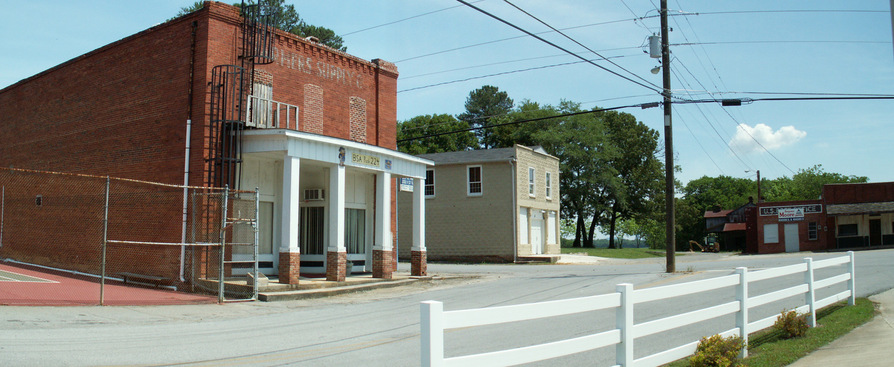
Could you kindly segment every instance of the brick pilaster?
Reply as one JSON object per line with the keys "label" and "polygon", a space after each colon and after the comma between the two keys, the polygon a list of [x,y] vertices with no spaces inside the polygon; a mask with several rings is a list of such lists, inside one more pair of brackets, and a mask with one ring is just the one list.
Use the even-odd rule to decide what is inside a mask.
{"label": "brick pilaster", "polygon": [[392,279],[392,262],[391,258],[394,251],[373,250],[373,277],[376,278],[388,279]]}
{"label": "brick pilaster", "polygon": [[426,251],[411,251],[411,276],[423,276],[427,275],[427,258]]}
{"label": "brick pilaster", "polygon": [[326,279],[328,281],[337,281],[341,282],[345,281],[346,274],[347,252],[327,252]]}
{"label": "brick pilaster", "polygon": [[279,252],[279,265],[278,274],[280,283],[289,284],[299,284],[300,266],[300,253],[294,252]]}

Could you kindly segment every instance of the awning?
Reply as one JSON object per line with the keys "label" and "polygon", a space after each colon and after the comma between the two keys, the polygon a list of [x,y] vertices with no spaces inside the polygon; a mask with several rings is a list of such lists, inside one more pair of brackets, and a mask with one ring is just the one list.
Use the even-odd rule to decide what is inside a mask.
{"label": "awning", "polygon": [[894,202],[877,202],[873,203],[864,203],[842,204],[827,204],[827,215],[848,215],[871,214],[894,212]]}
{"label": "awning", "polygon": [[745,231],[746,229],[746,224],[744,223],[726,223],[723,228],[723,232],[740,231]]}

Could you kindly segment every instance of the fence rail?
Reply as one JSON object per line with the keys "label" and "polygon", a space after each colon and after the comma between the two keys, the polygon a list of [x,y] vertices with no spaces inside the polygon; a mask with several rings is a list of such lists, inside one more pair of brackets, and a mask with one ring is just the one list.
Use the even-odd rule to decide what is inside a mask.
{"label": "fence rail", "polygon": [[246,121],[248,126],[260,128],[277,128],[286,129],[290,128],[297,129],[299,107],[297,106],[253,95],[249,95],[247,98]]}
{"label": "fence rail", "polygon": [[[846,299],[851,306],[855,303],[854,253],[848,251],[848,255],[814,262],[811,258],[805,258],[804,263],[752,272],[743,267],[737,268],[735,274],[709,279],[659,287],[635,290],[632,284],[620,284],[616,286],[616,292],[602,295],[546,302],[462,310],[444,311],[443,303],[436,301],[421,302],[421,353],[423,366],[507,366],[544,360],[615,345],[616,366],[658,366],[693,354],[699,341],[695,340],[634,360],[635,339],[727,315],[736,315],[736,321],[732,328],[718,333],[724,336],[738,335],[747,342],[749,333],[772,326],[778,316],[769,317],[754,321],[749,319],[749,310],[773,302],[804,294],[804,302],[794,310],[809,314],[808,323],[813,328],[816,324],[816,310]],[[535,345],[483,353],[445,358],[444,335],[446,330],[522,321],[609,309],[615,309],[616,328],[590,335]],[[634,305],[711,291],[731,288],[735,287],[735,301],[717,304],[701,309],[640,323],[634,323]],[[804,274],[803,283],[767,293],[749,296],[749,283],[799,274]],[[847,282],[847,290],[816,300],[816,290]],[[816,280],[816,270],[847,264],[843,273]],[[748,356],[745,348],[741,356]]]}

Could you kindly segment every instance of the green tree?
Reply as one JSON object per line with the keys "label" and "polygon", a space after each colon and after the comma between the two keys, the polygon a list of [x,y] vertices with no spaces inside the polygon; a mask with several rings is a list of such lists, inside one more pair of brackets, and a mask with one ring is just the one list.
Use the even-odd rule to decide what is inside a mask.
{"label": "green tree", "polygon": [[609,163],[618,174],[619,185],[613,185],[607,193],[610,204],[609,211],[599,221],[601,225],[606,226],[609,237],[609,248],[616,248],[614,240],[618,221],[642,219],[659,209],[655,204],[655,199],[662,194],[664,180],[663,165],[657,157],[659,133],[639,121],[631,114],[606,111],[598,113],[605,125],[609,136],[608,142],[613,145],[618,153]]}
{"label": "green tree", "polygon": [[[459,119],[467,122],[471,127],[475,128],[488,127],[504,120],[505,115],[512,110],[514,103],[506,91],[500,91],[498,87],[487,85],[472,91],[467,98],[465,104],[466,111],[458,116]],[[485,128],[477,130],[476,134],[482,147],[484,149],[510,146],[514,143],[508,136],[498,136],[493,130]]]}
{"label": "green tree", "polygon": [[398,143],[398,150],[410,154],[423,154],[467,150],[476,148],[478,144],[476,135],[470,131],[450,133],[470,128],[467,122],[458,120],[449,114],[440,114],[438,115],[429,115],[417,116],[406,121],[398,122],[397,131],[397,140],[435,135],[431,137],[402,142]]}
{"label": "green tree", "polygon": [[[275,10],[276,14],[273,25],[274,27],[282,30],[305,38],[312,36],[316,38],[321,43],[329,47],[345,52],[346,48],[343,43],[343,39],[332,30],[327,28],[308,24],[302,20],[292,4],[285,5],[284,0],[259,0],[262,5],[269,7]],[[167,20],[175,19],[203,8],[203,1],[195,1],[192,5],[181,8],[175,17]],[[233,4],[235,6],[241,8],[243,4],[241,1]],[[251,0],[244,3],[247,5],[258,4]]]}
{"label": "green tree", "polygon": [[737,208],[747,203],[757,195],[757,183],[753,180],[746,178],[737,178],[723,175],[715,177],[704,176],[691,181],[681,189],[682,198],[677,201],[676,215],[677,229],[677,248],[686,248],[688,240],[695,240],[701,243],[701,239],[706,236],[704,213],[717,208],[728,210]]}
{"label": "green tree", "polygon": [[[558,117],[553,120],[544,120],[542,124],[524,124],[515,135],[522,137],[532,145],[541,145],[548,153],[560,159],[560,175],[561,205],[562,217],[576,221],[574,247],[593,247],[597,221],[608,208],[606,194],[613,186],[618,184],[617,173],[608,163],[617,154],[614,147],[606,142],[607,137],[603,123],[595,114],[582,114],[572,116]],[[540,109],[551,111],[555,114],[565,114],[583,111],[577,103],[562,101],[558,108],[545,107]]]}
{"label": "green tree", "polygon": [[838,183],[863,183],[868,182],[868,177],[864,176],[847,176],[839,173],[825,172],[821,165],[815,165],[806,169],[801,169],[790,179],[784,176],[775,180],[762,180],[763,196],[769,201],[780,201],[813,200],[820,198],[822,191],[824,185]]}

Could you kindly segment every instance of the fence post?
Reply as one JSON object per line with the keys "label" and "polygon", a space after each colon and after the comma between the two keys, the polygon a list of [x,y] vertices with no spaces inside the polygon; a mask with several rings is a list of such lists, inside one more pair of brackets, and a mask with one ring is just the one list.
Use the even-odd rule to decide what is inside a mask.
{"label": "fence post", "polygon": [[848,304],[852,306],[855,305],[855,298],[856,298],[855,294],[856,290],[855,285],[855,255],[853,251],[848,251],[849,261],[849,268],[850,278],[848,282],[848,287],[850,291],[850,296],[848,302]]}
{"label": "fence post", "polygon": [[258,278],[259,274],[258,261],[259,227],[259,188],[255,187],[255,211],[253,219],[254,242],[253,251],[254,255],[253,256],[253,293],[252,300],[258,300]]}
{"label": "fence post", "polygon": [[740,332],[740,337],[744,340],[745,346],[740,353],[740,358],[746,358],[748,355],[747,349],[749,330],[748,326],[749,322],[748,281],[748,267],[736,267],[736,272],[739,276],[739,284],[737,288],[737,299],[739,302],[740,310],[737,316],[736,322]]}
{"label": "fence post", "polygon": [[106,274],[106,255],[107,245],[108,223],[109,194],[110,180],[108,176],[106,177],[105,194],[104,212],[103,227],[104,225],[103,233],[101,263],[101,271],[100,294],[100,305],[104,305],[104,289]]}
{"label": "fence post", "polygon": [[810,327],[815,327],[816,325],[815,291],[814,282],[814,272],[812,258],[804,258],[807,268],[805,275],[805,282],[808,286],[808,290],[805,296],[805,301],[809,308],[809,313],[807,322]]}
{"label": "fence post", "polygon": [[444,358],[444,342],[443,303],[436,301],[425,301],[421,303],[421,365],[425,367],[443,366]]}
{"label": "fence post", "polygon": [[219,276],[218,283],[219,281],[218,289],[219,303],[224,303],[225,281],[224,282],[225,270],[225,245],[227,221],[227,210],[229,190],[228,184],[226,185],[221,199],[222,203],[221,214],[221,222],[219,246],[220,246],[219,255],[220,256],[219,263]]}
{"label": "fence post", "polygon": [[621,338],[621,342],[616,345],[616,364],[625,367],[631,367],[634,361],[633,346],[634,338],[632,333],[633,325],[633,316],[634,306],[632,301],[633,285],[628,283],[624,283],[616,285],[616,290],[620,295],[620,305],[616,312],[616,327],[620,330]]}

